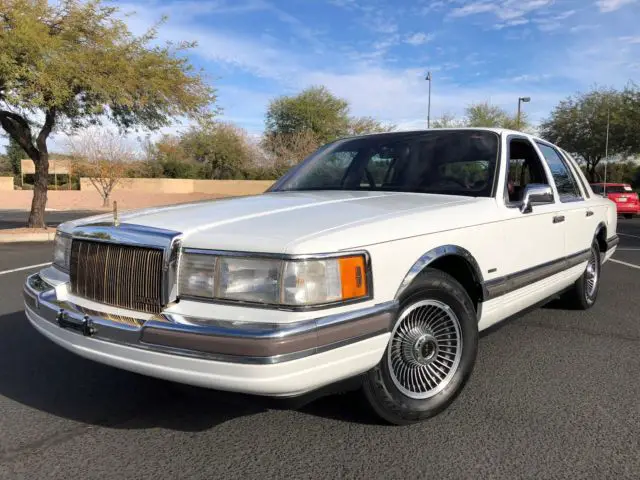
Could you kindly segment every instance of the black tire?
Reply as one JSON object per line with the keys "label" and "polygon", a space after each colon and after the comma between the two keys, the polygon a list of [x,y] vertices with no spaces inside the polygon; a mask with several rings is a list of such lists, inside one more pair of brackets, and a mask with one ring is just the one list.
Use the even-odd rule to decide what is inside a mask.
{"label": "black tire", "polygon": [[633,218],[633,214],[625,214],[623,215],[625,219],[631,219]]}
{"label": "black tire", "polygon": [[[598,242],[594,239],[591,248],[591,256],[588,264],[580,278],[576,281],[570,291],[565,295],[564,300],[568,308],[578,310],[589,310],[596,302],[599,290],[601,274],[601,257]],[[595,272],[595,277],[592,277],[590,272],[592,267]],[[590,282],[591,279],[594,283],[593,286]]]}
{"label": "black tire", "polygon": [[[366,399],[376,414],[385,421],[397,425],[405,425],[425,420],[436,415],[448,407],[460,393],[469,379],[476,361],[478,342],[478,322],[474,305],[462,285],[449,275],[439,270],[426,269],[401,296],[399,314],[386,350],[379,364],[365,374],[362,387]],[[402,383],[394,373],[390,360],[395,351],[397,355],[392,362],[405,364],[403,359],[411,354],[420,356],[422,362],[434,362],[436,366],[447,365],[450,369],[443,367],[442,375],[447,374],[442,383],[422,392],[413,392],[407,389],[408,395],[397,385]],[[441,327],[436,327],[432,336],[430,330],[420,330],[413,344],[403,335],[395,335],[395,331],[404,326],[409,327],[412,318],[424,321],[422,326],[429,324],[426,309],[419,312],[419,308],[439,308],[443,305],[449,308],[442,308],[443,316],[437,325],[456,325],[456,318],[458,327],[452,326],[444,338]],[[454,337],[462,339],[460,351],[448,346]],[[434,369],[433,363],[428,367],[415,363],[425,376],[429,368]],[[429,358],[420,355],[428,353],[429,340],[434,346]],[[413,348],[399,348],[399,344],[406,345],[411,344]],[[411,398],[417,395],[431,395],[427,398]],[[442,360],[441,354],[450,360]],[[404,376],[407,381],[414,377]],[[453,354],[457,360],[451,360]]]}

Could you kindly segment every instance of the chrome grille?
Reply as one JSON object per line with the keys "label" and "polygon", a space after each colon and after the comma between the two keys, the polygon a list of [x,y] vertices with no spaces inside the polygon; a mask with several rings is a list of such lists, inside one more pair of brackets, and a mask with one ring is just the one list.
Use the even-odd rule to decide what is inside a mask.
{"label": "chrome grille", "polygon": [[71,290],[73,294],[104,304],[149,313],[159,313],[162,308],[163,250],[133,246],[74,239],[72,243],[70,262],[70,274]]}

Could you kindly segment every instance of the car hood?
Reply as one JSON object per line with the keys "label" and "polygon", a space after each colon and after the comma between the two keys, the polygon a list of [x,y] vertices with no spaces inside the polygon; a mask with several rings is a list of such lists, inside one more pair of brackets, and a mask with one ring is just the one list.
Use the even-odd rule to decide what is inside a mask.
{"label": "car hood", "polygon": [[[383,241],[402,236],[398,231],[388,231],[383,226],[385,221],[420,212],[441,210],[476,202],[477,199],[467,197],[393,192],[304,191],[300,192],[274,192],[254,196],[230,198],[144,209],[120,214],[119,222],[177,231],[183,234],[184,247],[258,252],[297,253],[303,243],[312,250],[318,248],[310,245],[309,241],[330,234],[334,236],[341,233],[340,248],[348,248]],[[105,222],[112,218],[112,213],[65,223],[63,230],[71,229],[76,226]],[[358,234],[358,226],[373,225],[380,226],[372,239],[371,232]],[[423,233],[429,233],[430,225],[425,223],[418,229]]]}

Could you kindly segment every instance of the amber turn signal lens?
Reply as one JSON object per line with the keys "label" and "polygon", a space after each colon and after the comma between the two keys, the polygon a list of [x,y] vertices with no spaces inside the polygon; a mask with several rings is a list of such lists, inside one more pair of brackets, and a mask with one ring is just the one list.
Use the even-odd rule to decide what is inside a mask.
{"label": "amber turn signal lens", "polygon": [[345,300],[362,297],[367,295],[367,282],[364,257],[360,256],[354,256],[352,257],[344,257],[339,259],[341,279],[342,299]]}

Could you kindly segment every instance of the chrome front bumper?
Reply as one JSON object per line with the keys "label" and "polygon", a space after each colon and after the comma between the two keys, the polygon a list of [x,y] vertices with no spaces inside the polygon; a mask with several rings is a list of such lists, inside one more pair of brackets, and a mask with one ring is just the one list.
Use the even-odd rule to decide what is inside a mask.
{"label": "chrome front bumper", "polygon": [[390,302],[349,312],[285,324],[249,322],[216,321],[178,318],[170,314],[162,314],[149,319],[133,319],[129,322],[118,320],[107,314],[101,315],[70,302],[59,300],[54,286],[48,283],[37,273],[28,277],[24,286],[25,308],[32,323],[36,317],[45,321],[56,329],[73,334],[70,338],[82,338],[97,342],[105,342],[174,356],[194,358],[219,362],[259,365],[271,365],[312,356],[389,333],[396,315],[398,306],[397,302]]}

